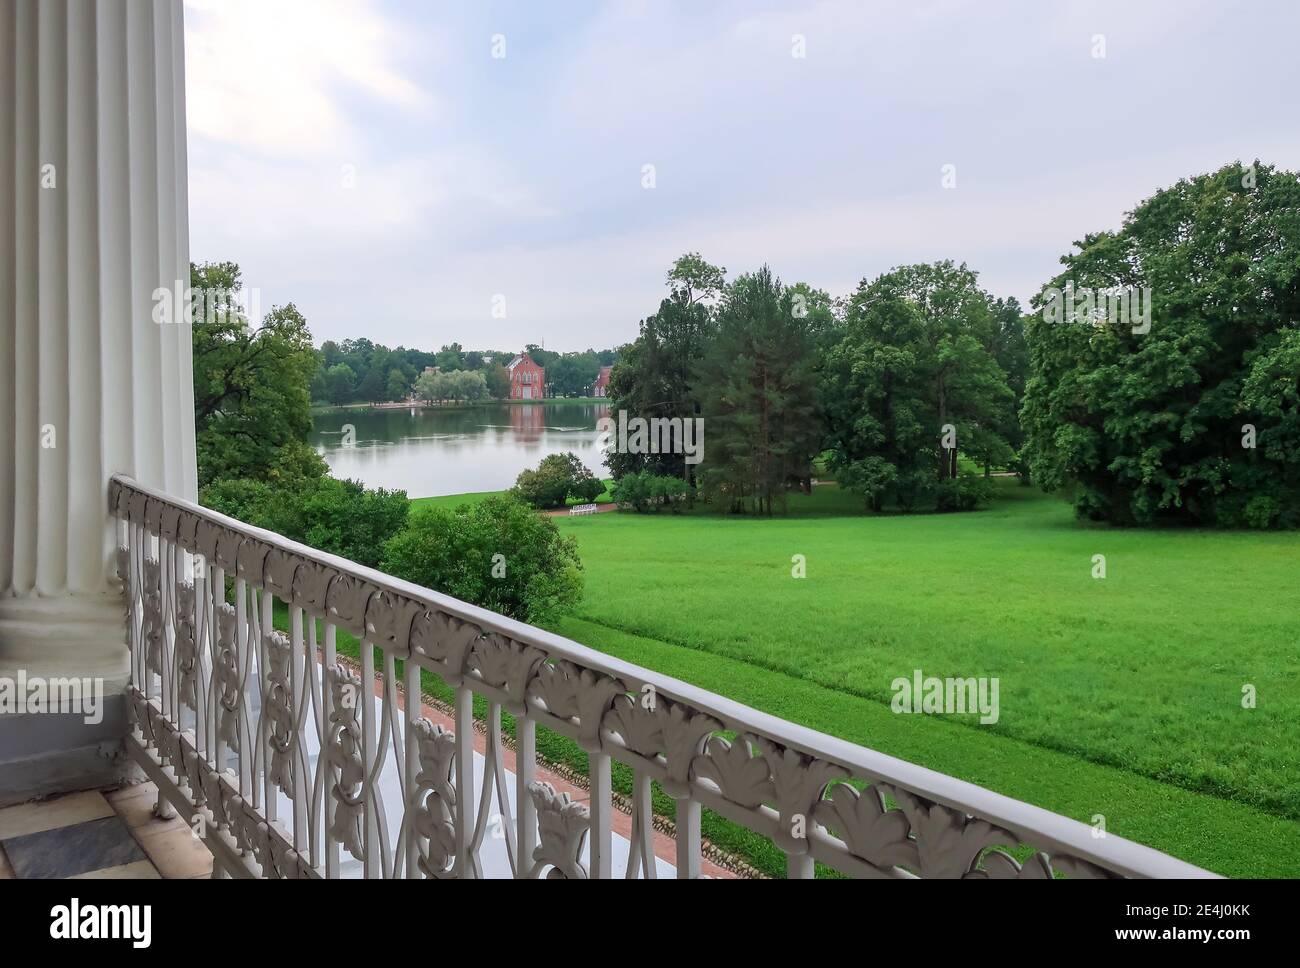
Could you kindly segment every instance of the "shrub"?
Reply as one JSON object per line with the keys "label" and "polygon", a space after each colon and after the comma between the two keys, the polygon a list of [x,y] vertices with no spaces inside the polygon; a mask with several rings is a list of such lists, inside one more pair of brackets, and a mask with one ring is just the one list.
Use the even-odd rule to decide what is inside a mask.
{"label": "shrub", "polygon": [[405,527],[410,512],[406,492],[365,488],[357,481],[324,478],[304,492],[301,507],[301,531],[291,537],[317,549],[329,552],[370,567],[378,566],[384,543]]}
{"label": "shrub", "polygon": [[650,499],[648,480],[652,475],[644,471],[640,471],[626,474],[616,480],[611,489],[611,496],[614,502],[621,507],[630,508],[639,513],[647,509]]}
{"label": "shrub", "polygon": [[880,456],[871,456],[844,464],[838,471],[839,483],[843,489],[862,497],[868,509],[878,511],[882,509],[886,494],[897,484],[898,472],[894,465]]}
{"label": "shrub", "polygon": [[571,496],[583,503],[594,503],[599,496],[604,492],[605,488],[604,482],[598,478],[586,467],[582,466],[579,473],[575,474],[570,492]]}
{"label": "shrub", "polygon": [[629,507],[639,513],[668,506],[677,514],[678,503],[689,493],[689,485],[680,478],[655,474],[648,470],[626,474],[614,484],[611,493],[614,502],[624,507]]}
{"label": "shrub", "polygon": [[603,483],[593,475],[573,453],[547,455],[535,470],[525,470],[519,475],[511,492],[514,497],[536,508],[546,509],[563,507],[570,496],[585,503],[593,502],[604,490]]}
{"label": "shrub", "polygon": [[410,503],[404,491],[368,490],[359,482],[325,477],[314,480],[301,480],[295,488],[281,488],[259,481],[244,479],[218,481],[203,490],[201,499],[204,506],[255,526],[278,533],[316,549],[337,555],[370,567],[377,566],[384,543],[406,525]]}
{"label": "shrub", "polygon": [[659,507],[669,507],[674,513],[678,513],[678,502],[687,495],[689,488],[686,482],[680,478],[661,475],[650,476],[649,485],[650,499]]}
{"label": "shrub", "polygon": [[535,514],[526,504],[510,497],[492,497],[476,505],[425,509],[413,515],[407,528],[386,542],[380,566],[381,570],[471,603],[523,621],[539,623],[554,619],[581,601],[583,580],[575,539],[561,535],[552,520]]}
{"label": "shrub", "polygon": [[958,478],[939,481],[935,487],[935,509],[941,512],[972,511],[993,498],[993,483],[979,474],[963,473]]}

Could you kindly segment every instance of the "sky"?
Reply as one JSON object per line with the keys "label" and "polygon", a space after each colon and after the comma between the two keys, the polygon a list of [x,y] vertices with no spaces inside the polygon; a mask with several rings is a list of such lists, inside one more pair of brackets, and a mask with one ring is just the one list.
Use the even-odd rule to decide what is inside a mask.
{"label": "sky", "polygon": [[805,282],[839,296],[897,265],[946,259],[969,264],[992,294],[1029,300],[1084,233],[1115,227],[1139,201],[1185,177],[1254,158],[1300,172],[1300,4],[1290,1],[1070,0],[803,0],[430,2],[426,0],[185,0],[192,259],[239,262],[263,309],[292,301],[305,314],[317,342],[363,337],[391,346],[515,350],[533,342],[561,352],[628,343],[665,294],[665,274],[678,254],[695,250],[733,276],[768,264],[786,283]]}

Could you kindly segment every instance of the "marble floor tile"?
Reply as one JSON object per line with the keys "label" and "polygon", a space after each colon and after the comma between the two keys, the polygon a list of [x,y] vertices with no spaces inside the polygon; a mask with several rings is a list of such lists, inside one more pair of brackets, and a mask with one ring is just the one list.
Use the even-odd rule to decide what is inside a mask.
{"label": "marble floor tile", "polygon": [[108,817],[6,839],[0,842],[17,877],[23,879],[65,878],[145,860],[146,856],[120,817],[114,814]]}

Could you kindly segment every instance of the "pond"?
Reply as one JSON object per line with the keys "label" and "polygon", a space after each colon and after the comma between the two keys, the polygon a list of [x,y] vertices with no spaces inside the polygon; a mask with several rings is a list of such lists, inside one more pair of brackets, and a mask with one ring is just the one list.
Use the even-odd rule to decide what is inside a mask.
{"label": "pond", "polygon": [[[334,477],[357,479],[369,486],[404,490],[413,498],[505,489],[513,485],[520,471],[535,467],[546,454],[573,452],[599,477],[609,477],[597,444],[597,421],[610,412],[606,404],[561,402],[541,404],[487,404],[474,406],[327,412],[314,414],[310,442],[327,462]],[[345,443],[345,430],[353,428],[353,443]]]}

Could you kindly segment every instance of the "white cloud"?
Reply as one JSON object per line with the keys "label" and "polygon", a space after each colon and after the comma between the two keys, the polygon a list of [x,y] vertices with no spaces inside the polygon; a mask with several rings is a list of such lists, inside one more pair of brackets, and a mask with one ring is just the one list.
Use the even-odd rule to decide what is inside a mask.
{"label": "white cloud", "polygon": [[350,140],[350,126],[340,105],[340,98],[356,92],[379,102],[427,116],[433,104],[429,94],[391,66],[402,48],[401,32],[388,22],[369,0],[186,0],[187,104],[191,132],[220,142],[273,154],[306,156],[338,149]]}

